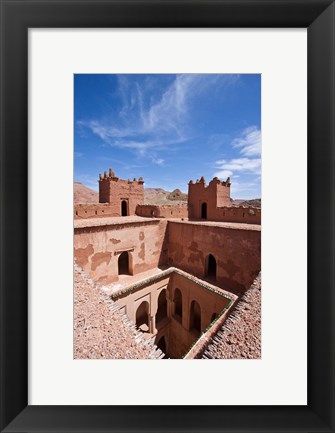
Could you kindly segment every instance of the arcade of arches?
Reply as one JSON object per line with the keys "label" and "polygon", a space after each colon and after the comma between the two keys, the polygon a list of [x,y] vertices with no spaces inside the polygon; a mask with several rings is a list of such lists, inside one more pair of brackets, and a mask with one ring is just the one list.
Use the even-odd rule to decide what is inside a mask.
{"label": "arcade of arches", "polygon": [[142,286],[135,289],[126,295],[121,293],[113,298],[123,311],[148,338],[154,337],[156,344],[168,358],[182,358],[204,330],[231,304],[235,296],[222,290],[214,291],[203,285],[187,274],[174,270],[162,277],[158,275],[156,281],[144,282]]}

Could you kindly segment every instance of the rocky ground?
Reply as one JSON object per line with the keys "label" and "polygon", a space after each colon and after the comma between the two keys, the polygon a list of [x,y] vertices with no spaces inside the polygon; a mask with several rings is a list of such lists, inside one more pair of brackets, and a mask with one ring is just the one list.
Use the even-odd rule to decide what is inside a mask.
{"label": "rocky ground", "polygon": [[225,322],[222,327],[204,351],[202,358],[207,359],[238,359],[242,358],[255,359],[261,358],[261,276],[260,273],[250,288],[246,292],[237,305],[235,309]]}
{"label": "rocky ground", "polygon": [[120,313],[115,303],[110,300],[93,282],[79,266],[75,265],[74,268],[74,359],[157,359],[163,355],[153,344],[151,340],[146,340],[142,333],[136,329],[126,316]]}

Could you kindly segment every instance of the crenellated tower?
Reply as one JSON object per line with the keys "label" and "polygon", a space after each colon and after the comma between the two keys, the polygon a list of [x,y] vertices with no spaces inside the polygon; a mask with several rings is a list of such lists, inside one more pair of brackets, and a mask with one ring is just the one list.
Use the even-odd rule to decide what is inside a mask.
{"label": "crenellated tower", "polygon": [[112,210],[113,215],[118,216],[122,216],[135,215],[136,206],[144,204],[144,188],[143,186],[144,182],[142,178],[130,180],[121,179],[117,177],[112,169],[110,167],[109,172],[105,171],[104,174],[99,174],[99,203],[109,203]]}
{"label": "crenellated tower", "polygon": [[191,179],[188,185],[188,200],[189,218],[194,219],[215,219],[216,213],[218,207],[231,207],[230,192],[230,188],[231,184],[229,176],[226,181],[220,181],[216,176],[211,180],[207,186],[203,176],[194,183]]}

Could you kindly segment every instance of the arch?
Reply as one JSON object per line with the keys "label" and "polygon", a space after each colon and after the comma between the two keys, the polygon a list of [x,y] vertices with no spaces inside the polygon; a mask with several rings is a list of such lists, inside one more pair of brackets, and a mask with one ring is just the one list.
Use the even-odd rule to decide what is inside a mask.
{"label": "arch", "polygon": [[167,317],[167,304],[166,293],[166,289],[163,289],[160,293],[158,299],[158,307],[156,315],[156,325],[158,325],[160,321],[161,321]]}
{"label": "arch", "polygon": [[122,200],[121,203],[121,216],[128,216],[128,204],[126,200]]}
{"label": "arch", "polygon": [[179,288],[176,288],[174,292],[174,300],[173,298],[174,305],[174,315],[181,319],[182,319],[182,296],[181,292]]}
{"label": "arch", "polygon": [[207,219],[207,203],[205,202],[203,202],[201,206],[201,218],[203,219]]}
{"label": "arch", "polygon": [[129,264],[129,253],[126,251],[125,251],[121,253],[118,259],[118,274],[121,275],[121,274],[126,275],[130,275]]}
{"label": "arch", "polygon": [[205,274],[205,276],[211,279],[216,280],[217,264],[215,257],[211,254],[209,254],[206,259]]}
{"label": "arch", "polygon": [[190,324],[189,329],[192,330],[192,329],[200,333],[201,331],[201,311],[199,303],[197,301],[193,300],[191,303],[190,312]]}
{"label": "arch", "polygon": [[136,326],[143,332],[149,332],[149,304],[147,301],[143,301],[139,306],[136,311]]}

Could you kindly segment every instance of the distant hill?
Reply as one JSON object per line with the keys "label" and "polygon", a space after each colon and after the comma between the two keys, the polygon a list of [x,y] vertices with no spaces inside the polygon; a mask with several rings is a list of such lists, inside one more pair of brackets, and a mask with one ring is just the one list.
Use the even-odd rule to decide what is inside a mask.
{"label": "distant hill", "polygon": [[80,204],[91,203],[98,203],[99,201],[99,193],[87,187],[81,183],[79,182],[75,182],[74,185],[74,203],[77,204],[82,203]]}
{"label": "distant hill", "polygon": [[188,195],[183,193],[178,189],[175,189],[175,190],[168,194],[167,198],[168,200],[177,201],[186,201],[187,203]]}
{"label": "distant hill", "polygon": [[175,190],[171,192],[165,190],[161,188],[145,188],[144,193],[144,203],[152,205],[160,205],[187,204],[187,194],[182,193],[179,189],[175,189]]}
{"label": "distant hill", "polygon": [[[144,203],[152,205],[164,205],[183,204],[187,204],[188,195],[177,189],[171,192],[160,188],[144,188]],[[79,182],[74,182],[74,203],[99,203],[99,193],[91,189]],[[241,199],[231,200],[232,206],[249,206],[261,208],[261,197],[256,199],[248,200]]]}
{"label": "distant hill", "polygon": [[[144,203],[147,204],[157,205],[180,204],[184,203],[187,204],[187,194],[182,193],[179,189],[177,189],[171,192],[165,190],[161,188],[144,188]],[[74,182],[74,204],[96,203],[100,202],[99,201],[99,193],[93,190],[79,182]]]}
{"label": "distant hill", "polygon": [[237,206],[252,207],[261,208],[261,198],[257,198],[257,199],[246,200],[240,199],[232,200],[232,206]]}

